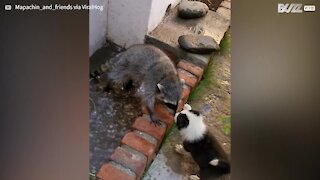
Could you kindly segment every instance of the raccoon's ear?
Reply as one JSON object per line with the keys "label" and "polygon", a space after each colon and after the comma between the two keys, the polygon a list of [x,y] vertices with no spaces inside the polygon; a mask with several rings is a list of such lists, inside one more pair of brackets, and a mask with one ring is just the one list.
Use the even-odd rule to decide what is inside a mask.
{"label": "raccoon's ear", "polygon": [[164,87],[164,86],[159,83],[157,83],[157,86],[161,93],[162,91],[163,93]]}

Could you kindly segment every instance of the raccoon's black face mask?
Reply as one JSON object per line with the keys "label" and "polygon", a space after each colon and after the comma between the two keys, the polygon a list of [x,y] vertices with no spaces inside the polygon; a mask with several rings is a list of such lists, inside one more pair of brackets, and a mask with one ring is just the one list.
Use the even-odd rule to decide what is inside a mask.
{"label": "raccoon's black face mask", "polygon": [[160,98],[162,102],[164,102],[165,105],[171,110],[172,110],[172,113],[174,116],[177,111],[178,106],[180,99],[180,95],[176,96],[174,96],[170,93],[166,94],[160,91]]}
{"label": "raccoon's black face mask", "polygon": [[178,104],[177,106],[178,102],[177,104],[165,103],[166,106],[170,109],[174,111],[173,113],[174,115],[177,111]]}
{"label": "raccoon's black face mask", "polygon": [[160,93],[160,99],[164,102],[167,107],[173,111],[172,113],[174,116],[177,111],[178,105],[181,98],[182,90],[183,84],[184,86],[184,81],[179,81],[179,79],[165,79],[163,80],[157,84],[158,89]]}

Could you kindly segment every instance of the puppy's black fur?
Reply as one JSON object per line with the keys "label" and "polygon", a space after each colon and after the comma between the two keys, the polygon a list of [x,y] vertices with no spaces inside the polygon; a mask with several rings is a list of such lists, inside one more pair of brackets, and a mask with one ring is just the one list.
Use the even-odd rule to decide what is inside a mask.
{"label": "puppy's black fur", "polygon": [[[204,132],[195,133],[198,135],[202,133],[202,136],[199,136],[199,138],[193,139],[184,138],[183,145],[184,149],[188,152],[190,152],[193,158],[200,168],[200,180],[207,180],[216,179],[221,176],[230,172],[230,164],[228,158],[226,154],[215,137],[209,132],[205,129],[197,128],[187,129],[189,125],[194,125],[194,123],[203,123],[202,117],[198,111],[190,110],[184,110],[176,116],[176,120],[177,128],[181,131],[186,131],[183,133],[193,133],[191,131],[202,131]],[[215,160],[214,164],[211,160]],[[192,123],[189,121],[193,121]]]}
{"label": "puppy's black fur", "polygon": [[[200,168],[200,178],[204,180],[207,179],[212,179],[220,177],[221,175],[226,174],[230,172],[230,167],[229,163],[226,159],[225,155],[221,155],[223,154],[223,150],[218,145],[214,136],[213,137],[210,133],[206,133],[203,138],[194,142],[190,142],[186,141],[183,142],[183,146],[186,151],[190,152],[193,158],[199,166]],[[214,159],[218,159],[219,161],[217,166],[214,166],[212,165],[208,163]]]}

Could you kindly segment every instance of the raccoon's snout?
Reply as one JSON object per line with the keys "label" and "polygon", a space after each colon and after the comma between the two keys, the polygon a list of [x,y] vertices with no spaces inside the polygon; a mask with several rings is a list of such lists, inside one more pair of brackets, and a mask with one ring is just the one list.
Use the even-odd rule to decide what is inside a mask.
{"label": "raccoon's snout", "polygon": [[166,106],[173,111],[172,114],[175,115],[176,114],[177,108],[179,106],[169,103],[165,103]]}

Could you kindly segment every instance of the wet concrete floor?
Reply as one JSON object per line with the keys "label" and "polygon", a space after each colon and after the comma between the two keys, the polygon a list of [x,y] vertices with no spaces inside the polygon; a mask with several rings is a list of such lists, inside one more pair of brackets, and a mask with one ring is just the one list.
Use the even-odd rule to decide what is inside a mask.
{"label": "wet concrete floor", "polygon": [[[134,119],[142,114],[140,99],[135,97],[133,91],[129,92],[118,90],[111,91],[108,93],[95,90],[97,83],[94,79],[90,81],[90,89],[89,94],[90,102],[90,115],[89,126],[90,130],[89,134],[90,152],[89,159],[90,157],[90,172],[94,174],[100,169],[101,165],[109,161],[109,158],[112,153],[119,144],[123,136],[130,128]],[[102,64],[109,60],[122,50],[109,43],[106,43],[105,46],[98,50],[90,59],[90,72],[96,71],[100,66]]]}

